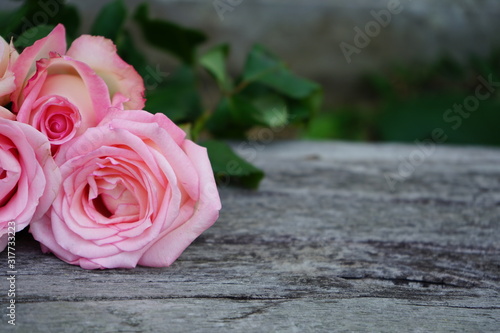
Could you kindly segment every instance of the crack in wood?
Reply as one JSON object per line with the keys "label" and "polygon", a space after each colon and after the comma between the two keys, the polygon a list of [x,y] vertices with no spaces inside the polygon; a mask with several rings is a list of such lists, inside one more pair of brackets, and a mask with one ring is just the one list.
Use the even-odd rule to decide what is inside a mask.
{"label": "crack in wood", "polygon": [[458,309],[475,310],[500,310],[500,307],[494,306],[485,307],[477,306],[457,306],[445,304],[411,304],[411,306],[427,307],[446,308]]}
{"label": "crack in wood", "polygon": [[232,317],[228,317],[221,319],[224,321],[229,321],[246,319],[252,316],[257,314],[261,314],[265,313],[268,309],[276,307],[282,304],[291,301],[289,300],[281,300],[283,301],[271,302],[270,302],[264,306],[256,307],[256,309],[250,311],[242,314],[239,316]]}
{"label": "crack in wood", "polygon": [[417,284],[424,288],[428,288],[430,286],[436,286],[456,288],[464,288],[464,286],[462,285],[455,284],[442,281],[437,281],[423,280],[403,278],[390,278],[367,276],[358,277],[356,276],[340,276],[338,277],[347,280],[371,280],[388,281],[392,282],[395,286],[405,285],[409,285],[413,283]]}

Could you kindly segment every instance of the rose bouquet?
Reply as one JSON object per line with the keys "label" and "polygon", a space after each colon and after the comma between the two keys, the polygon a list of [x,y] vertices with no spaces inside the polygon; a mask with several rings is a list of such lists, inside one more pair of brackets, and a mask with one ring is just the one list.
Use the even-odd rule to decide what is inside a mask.
{"label": "rose bouquet", "polygon": [[89,269],[104,268],[131,268],[140,265],[160,267],[170,265],[192,241],[217,220],[221,204],[206,149],[186,138],[186,133],[163,114],[154,114],[144,111],[144,83],[142,77],[118,55],[114,43],[105,37],[85,35],[78,38],[67,49],[65,29],[60,23],[45,37],[38,40],[18,54],[12,43],[0,40],[0,101],[4,107],[0,107],[0,249],[7,244],[7,226],[14,220],[17,232],[28,226],[44,252],[51,252],[64,261]]}
{"label": "rose bouquet", "polygon": [[[27,227],[45,252],[51,252],[66,262],[88,268],[133,267],[137,265],[164,266],[171,264],[192,241],[216,221],[221,206],[216,185],[234,185],[256,190],[265,173],[251,164],[257,153],[287,126],[304,126],[321,105],[322,90],[319,85],[294,74],[284,62],[258,44],[250,50],[241,72],[235,78],[228,72],[230,45],[216,45],[202,53],[199,46],[208,39],[204,32],[152,17],[147,3],[139,4],[131,16],[123,0],[112,0],[104,3],[91,26],[89,35],[80,35],[80,14],[76,3],[67,3],[63,0],[25,0],[14,10],[0,10],[0,87],[0,250],[4,248],[11,234]],[[154,47],[176,61],[176,65],[167,72],[149,62],[144,47]],[[219,139],[245,139],[238,147],[244,158],[237,155],[228,144]],[[131,36],[141,34],[144,42],[139,47]],[[214,95],[199,91],[208,84]]]}

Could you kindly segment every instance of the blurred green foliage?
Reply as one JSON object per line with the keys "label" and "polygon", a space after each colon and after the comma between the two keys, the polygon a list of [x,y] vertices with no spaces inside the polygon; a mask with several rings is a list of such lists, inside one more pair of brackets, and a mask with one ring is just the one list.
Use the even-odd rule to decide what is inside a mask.
{"label": "blurred green foliage", "polygon": [[[155,113],[160,111],[187,130],[193,139],[213,138],[200,144],[207,147],[216,178],[223,183],[256,189],[264,175],[262,171],[235,154],[230,147],[218,139],[247,139],[248,133],[254,128],[281,129],[288,125],[305,125],[320,108],[322,100],[322,90],[319,85],[296,75],[280,60],[262,46],[257,45],[249,52],[246,63],[238,76],[232,77],[227,70],[227,63],[230,52],[230,45],[217,45],[204,54],[200,53],[200,46],[209,39],[203,32],[178,25],[172,22],[152,17],[148,3],[140,4],[131,14],[122,0],[115,0],[104,3],[90,29],[91,34],[104,36],[114,41],[121,57],[133,66],[144,77],[146,88],[146,110]],[[66,25],[68,44],[79,36],[80,16],[76,7],[61,0],[25,0],[22,6],[12,12],[0,12],[0,33],[6,39],[14,38],[19,51],[46,35],[59,23]],[[167,73],[160,72],[158,65],[152,65],[145,54],[139,49],[129,30],[131,24],[137,26],[145,42],[178,60],[178,66]],[[214,108],[205,106],[200,81],[207,74],[212,77],[221,97]]]}
{"label": "blurred green foliage", "polygon": [[[146,86],[146,111],[163,113],[187,130],[191,137],[207,147],[216,177],[222,183],[257,189],[264,172],[237,156],[223,140],[227,139],[250,140],[251,132],[262,128],[279,133],[286,127],[301,128],[303,138],[369,141],[391,141],[412,142],[429,138],[436,128],[442,129],[446,136],[445,143],[491,145],[500,145],[500,131],[496,129],[500,119],[500,52],[493,52],[488,58],[472,57],[465,64],[457,62],[451,57],[445,57],[433,64],[410,67],[396,66],[387,72],[365,75],[360,92],[364,101],[322,110],[323,90],[319,85],[293,73],[284,62],[259,44],[250,50],[245,63],[237,75],[231,75],[226,68],[232,47],[226,44],[216,45],[203,54],[200,49],[209,38],[203,32],[153,17],[147,3],[141,4],[131,12],[121,0],[105,1],[88,33],[104,36],[114,41],[121,57],[133,66],[144,77]],[[0,33],[7,40],[12,37],[19,50],[47,35],[56,24],[63,23],[67,31],[68,44],[80,35],[80,15],[76,7],[61,0],[25,0],[22,6],[11,12],[0,11]],[[164,73],[155,64],[151,64],[129,30],[132,25],[137,27],[144,41],[178,61],[177,66]],[[218,100],[209,104],[204,99],[203,91],[207,75],[211,76],[218,93]]]}
{"label": "blurred green foliage", "polygon": [[494,51],[487,57],[473,56],[464,64],[445,56],[434,64],[409,67],[398,66],[386,73],[373,73],[365,76],[361,90],[366,97],[362,106],[339,107],[321,114],[312,120],[304,134],[305,138],[320,139],[334,138],[338,139],[411,142],[429,138],[434,128],[442,129],[446,136],[444,143],[455,144],[500,145],[500,132],[497,125],[500,121],[500,51]]}

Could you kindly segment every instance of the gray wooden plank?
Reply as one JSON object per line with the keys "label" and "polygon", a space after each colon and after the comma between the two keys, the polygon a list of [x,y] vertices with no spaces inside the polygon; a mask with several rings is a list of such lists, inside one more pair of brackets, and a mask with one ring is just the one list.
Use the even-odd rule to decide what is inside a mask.
{"label": "gray wooden plank", "polygon": [[18,331],[35,332],[33,323],[36,323],[36,332],[104,332],[260,332],[321,332],[344,331],[387,332],[493,332],[498,329],[498,323],[496,319],[498,308],[476,308],[469,306],[451,306],[442,303],[431,304],[418,301],[366,297],[350,299],[311,299],[305,298],[274,301],[203,299],[186,299],[118,301],[38,303],[30,303],[20,306]]}
{"label": "gray wooden plank", "polygon": [[[403,161],[418,148],[413,145],[389,145],[318,142],[279,142],[268,145],[235,144],[242,154],[266,170],[267,176],[258,192],[221,187],[223,207],[219,221],[189,247],[172,267],[159,269],[140,267],[133,270],[87,271],[64,263],[50,255],[43,255],[28,234],[19,235],[17,243],[17,331],[33,331],[36,326],[42,331],[120,331],[127,332],[156,331],[165,324],[174,331],[216,331],[220,330],[273,331],[423,331],[493,332],[500,324],[500,149],[460,147],[439,147],[406,179],[391,189],[384,175],[397,171]],[[1,305],[5,319],[7,294],[2,292]],[[6,259],[0,260],[0,274],[6,271]],[[8,290],[3,276],[0,288]],[[5,320],[0,324],[0,329],[8,328]]]}

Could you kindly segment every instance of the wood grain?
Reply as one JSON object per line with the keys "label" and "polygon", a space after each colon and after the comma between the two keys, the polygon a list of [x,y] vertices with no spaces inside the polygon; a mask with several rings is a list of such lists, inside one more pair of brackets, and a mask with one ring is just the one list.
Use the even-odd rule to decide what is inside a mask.
{"label": "wood grain", "polygon": [[88,271],[64,263],[53,256],[42,254],[28,233],[17,236],[16,327],[7,326],[7,289],[5,252],[0,263],[2,319],[0,331],[37,332],[275,332],[329,332],[333,331],[416,332],[496,332],[500,326],[500,149],[458,147],[439,147],[405,179],[391,189],[384,175],[395,172],[417,147],[413,145],[387,145],[320,142],[282,142],[268,145],[234,145],[240,152],[266,171],[267,176],[258,192],[224,187],[220,189],[223,205],[220,221],[195,241],[171,267],[162,269],[139,267],[133,270]]}

